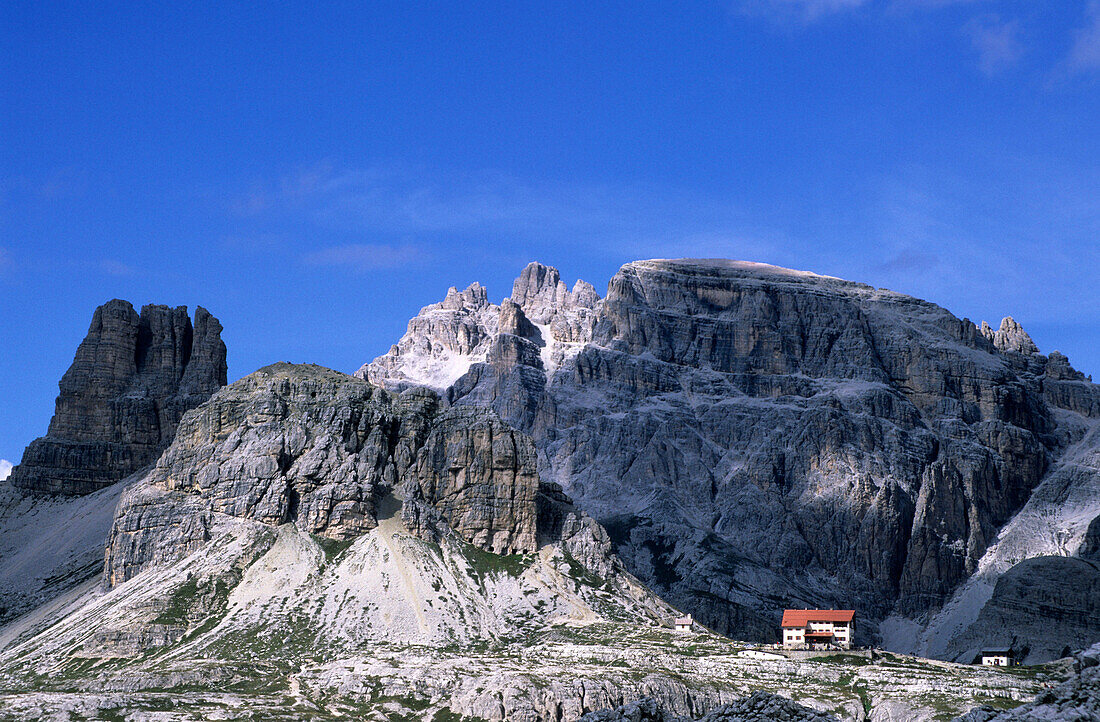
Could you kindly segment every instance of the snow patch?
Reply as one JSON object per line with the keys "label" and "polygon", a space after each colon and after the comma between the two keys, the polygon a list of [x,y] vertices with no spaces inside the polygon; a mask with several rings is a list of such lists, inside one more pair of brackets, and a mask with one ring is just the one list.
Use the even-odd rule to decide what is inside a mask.
{"label": "snow patch", "polygon": [[430,355],[409,355],[402,357],[403,363],[400,369],[400,375],[403,379],[415,385],[428,387],[438,392],[443,392],[469,371],[471,365],[486,361],[486,353],[470,354],[462,354],[454,353],[445,348],[440,347],[438,351]]}

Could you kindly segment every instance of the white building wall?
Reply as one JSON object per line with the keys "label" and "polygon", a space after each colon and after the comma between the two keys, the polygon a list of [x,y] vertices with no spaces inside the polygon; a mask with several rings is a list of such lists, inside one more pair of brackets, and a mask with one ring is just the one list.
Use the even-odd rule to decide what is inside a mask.
{"label": "white building wall", "polygon": [[805,645],[805,632],[830,633],[840,647],[850,648],[851,640],[851,632],[850,627],[847,623],[815,622],[811,621],[805,628],[782,628],[782,645],[792,647]]}
{"label": "white building wall", "polygon": [[798,628],[784,628],[782,642],[786,646],[791,647],[803,645],[805,641],[804,636],[804,629]]}

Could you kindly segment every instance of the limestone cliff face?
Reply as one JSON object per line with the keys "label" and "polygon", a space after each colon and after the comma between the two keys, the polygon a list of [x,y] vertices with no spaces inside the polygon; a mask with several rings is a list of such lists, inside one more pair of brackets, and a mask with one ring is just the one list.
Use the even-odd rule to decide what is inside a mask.
{"label": "limestone cliff face", "polygon": [[73,363],[61,380],[55,413],[46,436],[33,441],[24,452],[22,463],[13,470],[10,480],[14,486],[35,493],[87,494],[110,484],[155,461],[173,437],[181,416],[226,383],[226,348],[220,337],[222,325],[202,307],[197,308],[193,325],[185,307],[146,305],[139,315],[127,301],[114,300],[96,309],[88,334],[78,349]]}
{"label": "limestone cliff face", "polygon": [[351,540],[377,527],[385,500],[400,500],[404,524],[415,537],[435,542],[447,527],[471,544],[497,554],[533,553],[549,535],[582,539],[585,526],[559,491],[539,482],[536,451],[530,438],[513,430],[489,410],[470,408],[443,409],[435,393],[419,388],[396,396],[353,377],[312,365],[275,364],[230,385],[184,417],[174,441],[145,481],[122,496],[107,546],[105,579],[109,587],[123,582],[150,564],[179,559],[212,539],[222,518],[245,519],[273,526],[293,522],[299,530],[334,540]]}
{"label": "limestone cliff face", "polygon": [[[516,432],[499,419],[478,409],[453,409],[439,416],[416,456],[416,461],[405,473],[404,495],[407,500],[422,500],[435,509],[446,523],[465,539],[485,550],[500,554],[535,551],[538,547],[537,512],[536,503],[540,490],[535,447],[529,438]],[[412,513],[410,504],[406,503],[405,522],[418,536],[431,538],[431,531],[421,526],[422,515]]]}
{"label": "limestone cliff face", "polygon": [[[543,473],[607,527],[630,570],[717,630],[762,639],[773,639],[781,606],[856,606],[865,620],[896,612],[915,616],[941,605],[975,569],[987,547],[1069,445],[1079,442],[1100,412],[1100,391],[1058,355],[1040,356],[1024,330],[1008,318],[995,333],[921,300],[847,281],[751,263],[688,260],[631,262],[612,279],[603,301],[585,284],[570,294],[555,270],[535,264],[526,269],[490,324],[475,332],[484,351],[443,393],[452,404],[493,407],[509,423],[532,434],[543,458]],[[403,349],[370,363],[359,373],[384,386],[403,384],[423,360]],[[414,319],[397,349],[436,346],[422,321]]]}

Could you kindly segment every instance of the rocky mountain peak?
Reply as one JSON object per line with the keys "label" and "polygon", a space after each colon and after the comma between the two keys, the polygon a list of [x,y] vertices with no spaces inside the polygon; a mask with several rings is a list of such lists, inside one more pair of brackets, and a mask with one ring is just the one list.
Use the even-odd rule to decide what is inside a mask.
{"label": "rocky mountain peak", "polygon": [[571,293],[572,304],[576,307],[594,309],[600,300],[600,296],[593,285],[582,279],[578,279],[575,283]]}
{"label": "rocky mountain peak", "polygon": [[[1007,319],[998,331],[982,329],[929,302],[851,281],[759,263],[708,259],[656,259],[625,264],[609,282],[606,299],[598,300],[587,289],[568,294],[556,269],[531,263],[517,279],[509,309],[493,331],[482,325],[488,351],[450,381],[446,396],[451,404],[491,407],[512,425],[531,434],[543,459],[542,474],[560,484],[579,506],[607,526],[627,567],[712,628],[767,641],[776,634],[777,589],[788,606],[855,606],[866,619],[880,620],[892,613],[917,616],[939,608],[977,568],[991,541],[1057,465],[1068,444],[1080,443],[1100,412],[1100,392],[1058,354],[1043,358],[1017,323]],[[1071,482],[1096,509],[1079,514],[1086,522],[1100,513],[1100,496],[1084,488],[1100,471],[1076,468]],[[389,355],[367,365],[373,377],[388,386],[396,359]],[[516,333],[520,310],[539,330],[539,338]],[[1065,546],[1076,548],[1085,528],[1076,524]],[[416,354],[400,357],[400,367],[416,368]]]}
{"label": "rocky mountain peak", "polygon": [[571,296],[557,269],[532,261],[520,274],[514,282],[511,299],[526,311],[536,323],[547,323],[557,309],[566,307],[569,303]]}
{"label": "rocky mountain peak", "polygon": [[599,301],[599,295],[590,284],[582,280],[577,280],[572,293],[561,279],[558,269],[533,261],[525,267],[513,285],[511,300],[520,306],[532,321],[537,324],[550,324],[558,316],[575,309],[592,309]]}
{"label": "rocky mountain peak", "polygon": [[1027,354],[1038,354],[1039,350],[1022,326],[1010,316],[1003,318],[998,330],[994,331],[987,322],[982,321],[979,330],[982,336],[992,343],[995,348],[1001,351],[1009,351]]}
{"label": "rocky mountain peak", "polygon": [[396,396],[356,378],[317,366],[280,363],[264,368],[217,392],[205,403],[185,415],[175,440],[142,485],[123,497],[107,549],[106,579],[111,586],[123,582],[148,565],[180,557],[207,542],[218,518],[249,520],[272,526],[293,522],[300,531],[335,540],[351,540],[379,526],[385,500],[394,496],[409,533],[431,543],[448,528],[470,544],[496,554],[533,553],[550,538],[561,542],[562,519],[572,514],[570,503],[558,491],[540,484],[535,447],[528,437],[513,430],[488,409],[442,408],[435,393],[417,388]]}
{"label": "rocky mountain peak", "polygon": [[226,383],[226,348],[220,337],[222,325],[202,307],[197,308],[193,325],[186,308],[146,304],[139,315],[130,303],[116,299],[96,308],[87,334],[59,385],[60,391],[47,435],[32,442],[24,453],[22,463],[12,472],[11,483],[18,488],[37,493],[85,494],[110,484],[153,462],[172,439],[181,416]]}
{"label": "rocky mountain peak", "polygon": [[[528,265],[514,282],[512,294],[498,305],[489,302],[485,288],[476,282],[461,293],[452,286],[442,302],[424,307],[409,323],[406,333],[387,353],[360,368],[355,375],[395,392],[418,384],[443,393],[473,367],[508,359],[541,369],[552,370],[592,337],[592,326],[600,297],[591,284],[579,279],[570,292],[555,268],[536,262]],[[509,338],[500,339],[500,334],[508,334]]]}
{"label": "rocky mountain peak", "polygon": [[444,300],[441,305],[442,309],[453,311],[467,310],[472,311],[477,311],[489,305],[487,290],[479,282],[474,282],[463,291],[459,292],[456,287],[450,287]]}
{"label": "rocky mountain peak", "polygon": [[999,328],[994,337],[994,345],[1002,351],[1007,350],[1028,354],[1039,353],[1039,350],[1030,337],[1024,330],[1021,325],[1010,316],[1003,319]]}

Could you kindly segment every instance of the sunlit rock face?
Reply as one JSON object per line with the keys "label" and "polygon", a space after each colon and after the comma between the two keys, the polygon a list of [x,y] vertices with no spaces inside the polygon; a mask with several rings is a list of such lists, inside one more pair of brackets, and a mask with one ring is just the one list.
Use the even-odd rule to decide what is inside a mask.
{"label": "sunlit rock face", "polygon": [[79,347],[72,365],[60,381],[55,413],[46,436],[33,441],[24,452],[22,461],[11,473],[10,484],[36,494],[87,494],[105,487],[154,462],[171,441],[181,417],[226,383],[226,348],[220,337],[222,326],[206,309],[198,307],[193,324],[185,307],[146,305],[139,315],[128,301],[114,300],[96,309],[87,336]]}
{"label": "sunlit rock face", "polygon": [[[996,333],[924,301],[857,283],[759,264],[716,260],[678,260],[627,263],[611,280],[603,300],[584,282],[569,292],[555,269],[532,263],[516,281],[511,298],[498,306],[477,295],[476,309],[429,306],[390,353],[365,366],[358,374],[390,388],[404,388],[431,359],[419,350],[453,347],[451,335],[432,331],[440,313],[459,313],[480,348],[436,384],[450,404],[487,406],[536,439],[544,477],[559,483],[579,506],[605,524],[630,570],[720,632],[774,640],[781,607],[857,607],[865,623],[896,613],[914,617],[939,608],[976,569],[988,546],[1046,476],[1062,469],[1065,450],[1081,443],[1100,414],[1100,392],[1057,353],[1042,357],[1020,325],[1007,318]],[[1072,484],[1100,486],[1100,473],[1088,466]],[[1083,503],[1100,509],[1096,493]],[[873,637],[870,624],[856,634]],[[1083,540],[1084,527],[1069,532]]]}
{"label": "sunlit rock face", "polygon": [[148,477],[122,496],[107,546],[105,577],[108,586],[118,585],[150,565],[172,562],[202,547],[215,536],[214,528],[226,517],[276,526],[292,522],[300,531],[336,541],[349,541],[377,528],[386,498],[394,499],[407,532],[427,542],[437,542],[448,529],[468,543],[497,555],[531,554],[550,541],[578,545],[576,556],[610,558],[610,548],[598,525],[577,515],[559,489],[539,481],[536,450],[529,437],[512,429],[490,409],[442,407],[435,393],[421,388],[395,395],[351,376],[313,365],[276,364],[258,371],[224,389],[184,417],[175,440]]}

